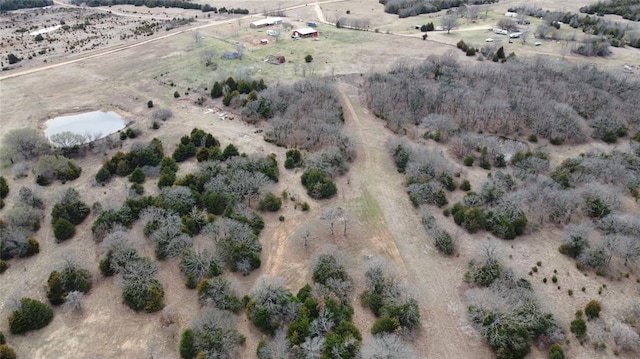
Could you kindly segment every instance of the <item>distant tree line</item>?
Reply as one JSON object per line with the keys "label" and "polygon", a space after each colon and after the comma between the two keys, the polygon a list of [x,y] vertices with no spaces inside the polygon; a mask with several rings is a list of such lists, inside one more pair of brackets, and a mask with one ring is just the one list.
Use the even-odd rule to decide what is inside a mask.
{"label": "distant tree line", "polygon": [[398,14],[400,18],[415,16],[422,14],[438,12],[440,11],[463,6],[468,4],[471,5],[476,5],[494,3],[499,1],[497,0],[422,0],[418,1],[410,0],[379,0],[379,3],[383,4],[385,13]]}
{"label": "distant tree line", "polygon": [[[539,8],[523,7],[521,8],[513,8],[509,10],[525,14],[526,15],[545,19],[546,23],[539,25],[536,31],[536,36],[542,38],[549,37],[546,31],[553,27],[559,29],[562,23],[576,29],[580,28],[585,34],[603,38],[614,47],[623,47],[626,45],[640,49],[640,32],[633,27],[613,21],[610,21],[600,17],[594,16],[578,14],[570,12],[549,11]],[[639,14],[639,10],[634,10]]]}
{"label": "distant tree line", "polygon": [[33,8],[37,8],[49,6],[53,6],[53,0],[4,0],[0,2],[0,12],[16,10],[20,9]]}
{"label": "distant tree line", "polygon": [[599,16],[606,14],[613,14],[621,16],[625,19],[636,21],[640,21],[640,1],[636,0],[610,0],[606,1],[599,1],[596,3],[587,5],[580,8],[581,13],[596,14]]}
{"label": "distant tree line", "polygon": [[151,8],[161,7],[168,8],[177,8],[199,10],[203,12],[232,13],[235,14],[249,14],[249,10],[240,8],[232,9],[233,8],[227,9],[224,7],[217,9],[216,7],[212,7],[208,4],[202,4],[181,0],[71,0],[71,3],[75,5],[81,5],[85,3],[91,7],[103,6],[124,5],[145,6]]}

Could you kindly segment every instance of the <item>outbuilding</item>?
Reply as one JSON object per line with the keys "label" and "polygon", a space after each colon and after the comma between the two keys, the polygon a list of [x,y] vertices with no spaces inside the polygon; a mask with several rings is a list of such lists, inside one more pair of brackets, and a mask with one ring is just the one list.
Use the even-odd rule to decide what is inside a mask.
{"label": "outbuilding", "polygon": [[292,38],[316,37],[319,35],[318,31],[312,28],[306,27],[308,28],[303,28],[297,29],[292,32]]}
{"label": "outbuilding", "polygon": [[250,27],[253,28],[259,28],[263,27],[276,25],[283,24],[283,19],[279,17],[268,17],[268,18],[257,20],[253,22],[250,23]]}

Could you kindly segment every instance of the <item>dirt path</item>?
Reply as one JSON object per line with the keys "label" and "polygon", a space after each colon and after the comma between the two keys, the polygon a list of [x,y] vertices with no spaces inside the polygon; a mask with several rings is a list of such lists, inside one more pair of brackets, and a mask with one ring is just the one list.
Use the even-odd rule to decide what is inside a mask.
{"label": "dirt path", "polygon": [[381,244],[394,250],[389,251],[388,255],[396,254],[398,258],[390,258],[393,263],[401,263],[398,269],[398,273],[412,279],[408,288],[420,302],[423,316],[421,337],[414,344],[421,357],[448,358],[489,358],[494,357],[466,321],[465,306],[461,293],[462,277],[466,268],[463,260],[455,258],[444,258],[434,251],[422,228],[420,219],[409,200],[403,186],[404,178],[396,171],[391,159],[386,152],[385,145],[392,134],[384,127],[383,123],[365,110],[356,106],[352,102],[357,96],[357,87],[343,82],[340,86],[344,106],[346,129],[354,138],[359,147],[358,152],[359,159],[352,169],[354,179],[364,192],[370,193],[381,210],[384,223],[388,236],[378,236],[378,240],[390,242]]}

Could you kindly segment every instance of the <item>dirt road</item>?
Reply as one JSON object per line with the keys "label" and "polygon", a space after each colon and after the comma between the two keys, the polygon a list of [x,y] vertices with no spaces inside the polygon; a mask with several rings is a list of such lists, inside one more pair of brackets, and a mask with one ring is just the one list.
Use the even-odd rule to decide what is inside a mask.
{"label": "dirt road", "polygon": [[386,143],[392,135],[381,121],[353,102],[357,96],[357,87],[344,83],[340,85],[345,111],[346,129],[358,144],[358,153],[359,159],[352,169],[353,177],[359,179],[362,190],[371,194],[382,211],[384,223],[382,227],[388,231],[389,236],[379,236],[379,240],[387,240],[384,246],[397,249],[388,253],[398,253],[399,258],[390,258],[393,263],[402,263],[397,270],[411,280],[409,291],[419,300],[423,315],[421,336],[425,340],[417,340],[414,344],[420,357],[441,358],[493,358],[492,354],[469,325],[466,316],[466,311],[460,288],[466,266],[462,258],[451,258],[443,257],[434,250],[430,240],[423,231],[420,219],[410,202],[404,188],[404,177],[396,171],[393,163],[385,148]]}

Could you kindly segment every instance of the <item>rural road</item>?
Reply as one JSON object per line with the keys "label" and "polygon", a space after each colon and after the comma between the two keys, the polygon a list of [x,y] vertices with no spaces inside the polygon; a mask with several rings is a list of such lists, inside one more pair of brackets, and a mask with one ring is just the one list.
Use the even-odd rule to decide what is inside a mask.
{"label": "rural road", "polygon": [[395,166],[386,148],[387,142],[394,135],[385,127],[383,122],[362,108],[355,109],[352,99],[358,97],[358,89],[355,85],[342,82],[339,87],[345,112],[345,130],[352,136],[357,146],[358,159],[352,168],[354,178],[358,178],[362,191],[370,194],[381,209],[384,223],[377,225],[384,229],[375,238],[382,242],[378,246],[385,249],[385,253],[399,272],[412,280],[407,289],[419,302],[422,315],[422,336],[428,340],[415,342],[417,352],[431,358],[493,358],[492,354],[477,335],[466,319],[466,305],[460,291],[463,275],[466,270],[466,262],[458,258],[446,257],[441,255],[434,250],[431,239],[423,230],[420,217],[412,206],[404,188],[405,177],[396,171]]}
{"label": "rural road", "polygon": [[[12,72],[6,75],[0,75],[0,81],[3,80],[31,74],[83,61],[94,58],[100,57],[122,51],[137,47],[188,32],[228,23],[231,19],[224,19],[226,20],[210,21],[205,24],[176,31],[160,36],[155,37],[145,40],[129,44],[120,45],[102,50],[96,50],[96,52],[89,53],[76,58],[58,63],[38,67],[22,71]],[[256,17],[264,16],[264,13],[257,13],[233,19],[236,20],[249,19]],[[305,7],[310,4],[301,4],[281,9],[287,11]],[[340,2],[347,0],[329,0],[315,3],[316,5]],[[73,5],[66,4],[55,1],[58,4],[69,7],[73,7]]]}

